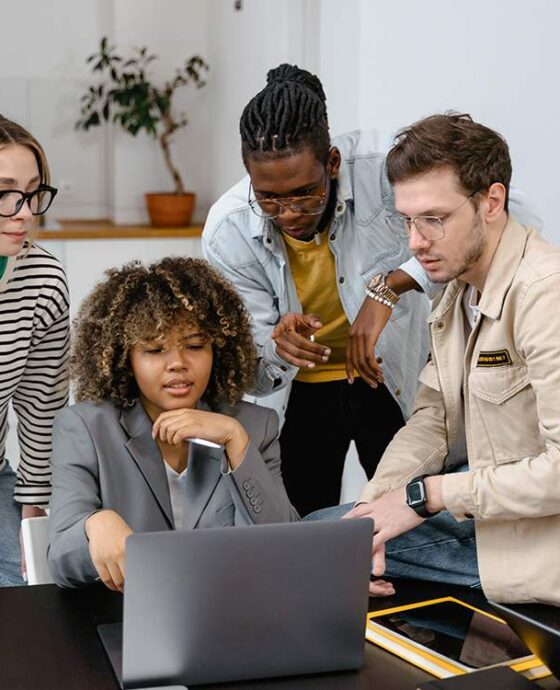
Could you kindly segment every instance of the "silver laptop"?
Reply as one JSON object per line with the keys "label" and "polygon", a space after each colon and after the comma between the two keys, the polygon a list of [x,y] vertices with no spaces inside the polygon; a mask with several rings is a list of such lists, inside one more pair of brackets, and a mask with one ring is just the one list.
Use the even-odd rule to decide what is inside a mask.
{"label": "silver laptop", "polygon": [[499,614],[525,643],[530,650],[543,662],[556,677],[560,679],[560,607],[537,604],[524,604],[508,605],[489,601]]}
{"label": "silver laptop", "polygon": [[121,657],[121,630],[112,625],[100,626],[100,634],[123,688],[146,685],[199,684],[355,669],[363,665],[373,522],[368,519],[353,519],[136,534],[128,539]]}

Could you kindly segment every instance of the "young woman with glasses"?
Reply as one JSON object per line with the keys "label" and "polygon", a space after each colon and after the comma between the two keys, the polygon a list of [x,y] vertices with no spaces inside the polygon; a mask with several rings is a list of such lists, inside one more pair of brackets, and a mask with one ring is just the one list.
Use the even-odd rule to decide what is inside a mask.
{"label": "young woman with glasses", "polygon": [[[21,126],[0,115],[0,320],[2,325],[0,331],[0,586],[21,585],[24,581],[19,535],[21,517],[43,516],[50,497],[50,464],[52,423],[55,415],[67,403],[68,383],[66,364],[69,340],[68,293],[64,271],[59,261],[33,241],[37,218],[48,210],[57,190],[49,185],[49,171],[44,151],[34,137]],[[8,408],[11,402],[17,417],[20,456],[17,477],[5,454],[5,447],[8,428]]]}

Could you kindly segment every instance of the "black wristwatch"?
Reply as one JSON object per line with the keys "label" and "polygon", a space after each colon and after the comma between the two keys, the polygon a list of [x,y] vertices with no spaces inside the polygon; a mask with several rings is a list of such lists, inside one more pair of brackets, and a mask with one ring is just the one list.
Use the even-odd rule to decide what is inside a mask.
{"label": "black wristwatch", "polygon": [[425,477],[430,475],[425,474],[412,479],[406,486],[406,499],[407,505],[415,511],[420,517],[425,518],[431,517],[438,513],[432,513],[428,511],[426,507],[427,497],[424,482]]}

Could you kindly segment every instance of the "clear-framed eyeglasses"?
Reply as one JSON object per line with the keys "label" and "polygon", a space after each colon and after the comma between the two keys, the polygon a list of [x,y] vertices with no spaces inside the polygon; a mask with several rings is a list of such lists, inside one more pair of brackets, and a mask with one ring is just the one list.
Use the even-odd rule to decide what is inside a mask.
{"label": "clear-framed eyeglasses", "polygon": [[328,201],[328,190],[325,185],[327,172],[325,170],[325,176],[320,185],[325,187],[324,191],[318,195],[308,195],[278,198],[251,199],[252,185],[250,182],[249,188],[248,203],[252,211],[258,216],[263,218],[274,219],[280,216],[288,209],[298,214],[312,216],[321,214],[325,211]]}
{"label": "clear-framed eyeglasses", "polygon": [[5,218],[13,216],[20,212],[25,202],[27,202],[31,213],[36,216],[44,214],[48,209],[57,193],[57,189],[48,185],[41,184],[37,189],[31,192],[25,192],[18,190],[0,190],[0,216]]}
{"label": "clear-framed eyeglasses", "polygon": [[471,199],[479,192],[473,192],[461,202],[461,204],[443,217],[423,215],[413,216],[412,217],[397,213],[386,216],[386,222],[390,229],[401,236],[410,236],[413,223],[418,233],[425,239],[429,241],[438,241],[445,237],[445,223]]}

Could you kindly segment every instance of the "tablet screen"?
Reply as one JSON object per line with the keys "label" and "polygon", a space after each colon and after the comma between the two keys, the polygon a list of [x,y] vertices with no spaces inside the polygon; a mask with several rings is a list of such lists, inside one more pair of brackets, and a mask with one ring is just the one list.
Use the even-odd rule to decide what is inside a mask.
{"label": "tablet screen", "polygon": [[470,668],[476,669],[530,655],[531,653],[507,625],[458,603],[452,602],[440,602],[384,615],[375,616],[372,621],[416,643]]}

